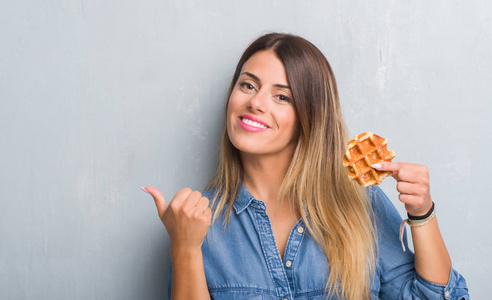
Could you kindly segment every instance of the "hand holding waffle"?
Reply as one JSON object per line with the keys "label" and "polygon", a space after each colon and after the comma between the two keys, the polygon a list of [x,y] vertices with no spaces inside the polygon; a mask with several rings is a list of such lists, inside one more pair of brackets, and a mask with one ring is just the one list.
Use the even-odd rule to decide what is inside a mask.
{"label": "hand holding waffle", "polygon": [[397,162],[385,162],[372,165],[371,167],[379,171],[383,171],[392,172],[392,176],[397,180],[397,189],[400,194],[399,198],[401,202],[405,203],[405,208],[410,215],[419,216],[426,214],[432,208],[432,202],[430,194],[428,168],[425,166],[416,164]]}
{"label": "hand holding waffle", "polygon": [[381,183],[383,179],[391,175],[397,180],[397,189],[400,193],[399,198],[405,205],[406,210],[410,215],[417,216],[426,214],[430,209],[432,205],[429,189],[429,176],[427,167],[417,164],[390,162],[395,156],[394,151],[387,149],[388,140],[371,132],[365,132],[355,136],[349,141],[343,161],[343,165],[347,168],[349,178],[356,181],[363,186],[368,186]]}

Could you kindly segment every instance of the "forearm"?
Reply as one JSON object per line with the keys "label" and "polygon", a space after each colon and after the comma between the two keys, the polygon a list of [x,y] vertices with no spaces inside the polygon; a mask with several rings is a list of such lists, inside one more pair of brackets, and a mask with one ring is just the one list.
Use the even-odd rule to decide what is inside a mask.
{"label": "forearm", "polygon": [[419,227],[411,227],[412,236],[415,254],[415,267],[418,274],[425,280],[438,284],[446,285],[448,282],[451,269],[451,260],[441,235],[436,217],[434,217],[426,225]]}
{"label": "forearm", "polygon": [[178,299],[210,299],[208,290],[206,280],[201,249],[193,250],[174,249],[171,246],[172,272],[172,282],[171,299],[175,300]]}

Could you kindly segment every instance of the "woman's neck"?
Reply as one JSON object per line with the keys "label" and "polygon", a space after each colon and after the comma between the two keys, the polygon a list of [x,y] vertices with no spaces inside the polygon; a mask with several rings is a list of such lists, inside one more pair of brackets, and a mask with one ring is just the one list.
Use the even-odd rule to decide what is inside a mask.
{"label": "woman's neck", "polygon": [[243,170],[243,183],[251,194],[256,198],[263,201],[268,204],[276,201],[280,188],[288,169],[292,155],[253,155],[245,153],[241,153],[241,158]]}

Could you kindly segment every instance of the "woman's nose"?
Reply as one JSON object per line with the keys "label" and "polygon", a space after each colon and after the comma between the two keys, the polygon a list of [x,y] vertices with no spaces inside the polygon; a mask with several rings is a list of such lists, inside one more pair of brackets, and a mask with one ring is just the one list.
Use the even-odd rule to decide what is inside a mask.
{"label": "woman's nose", "polygon": [[248,108],[252,111],[256,111],[264,113],[267,111],[268,103],[268,95],[265,93],[260,92],[255,94],[255,95],[251,97],[248,103]]}

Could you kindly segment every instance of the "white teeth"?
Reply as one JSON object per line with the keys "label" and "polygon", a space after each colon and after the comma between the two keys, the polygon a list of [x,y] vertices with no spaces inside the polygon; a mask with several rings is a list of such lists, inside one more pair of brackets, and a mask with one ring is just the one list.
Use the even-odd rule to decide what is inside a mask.
{"label": "white teeth", "polygon": [[251,126],[252,126],[265,129],[267,128],[266,126],[257,122],[244,118],[242,118],[242,121],[247,124]]}

